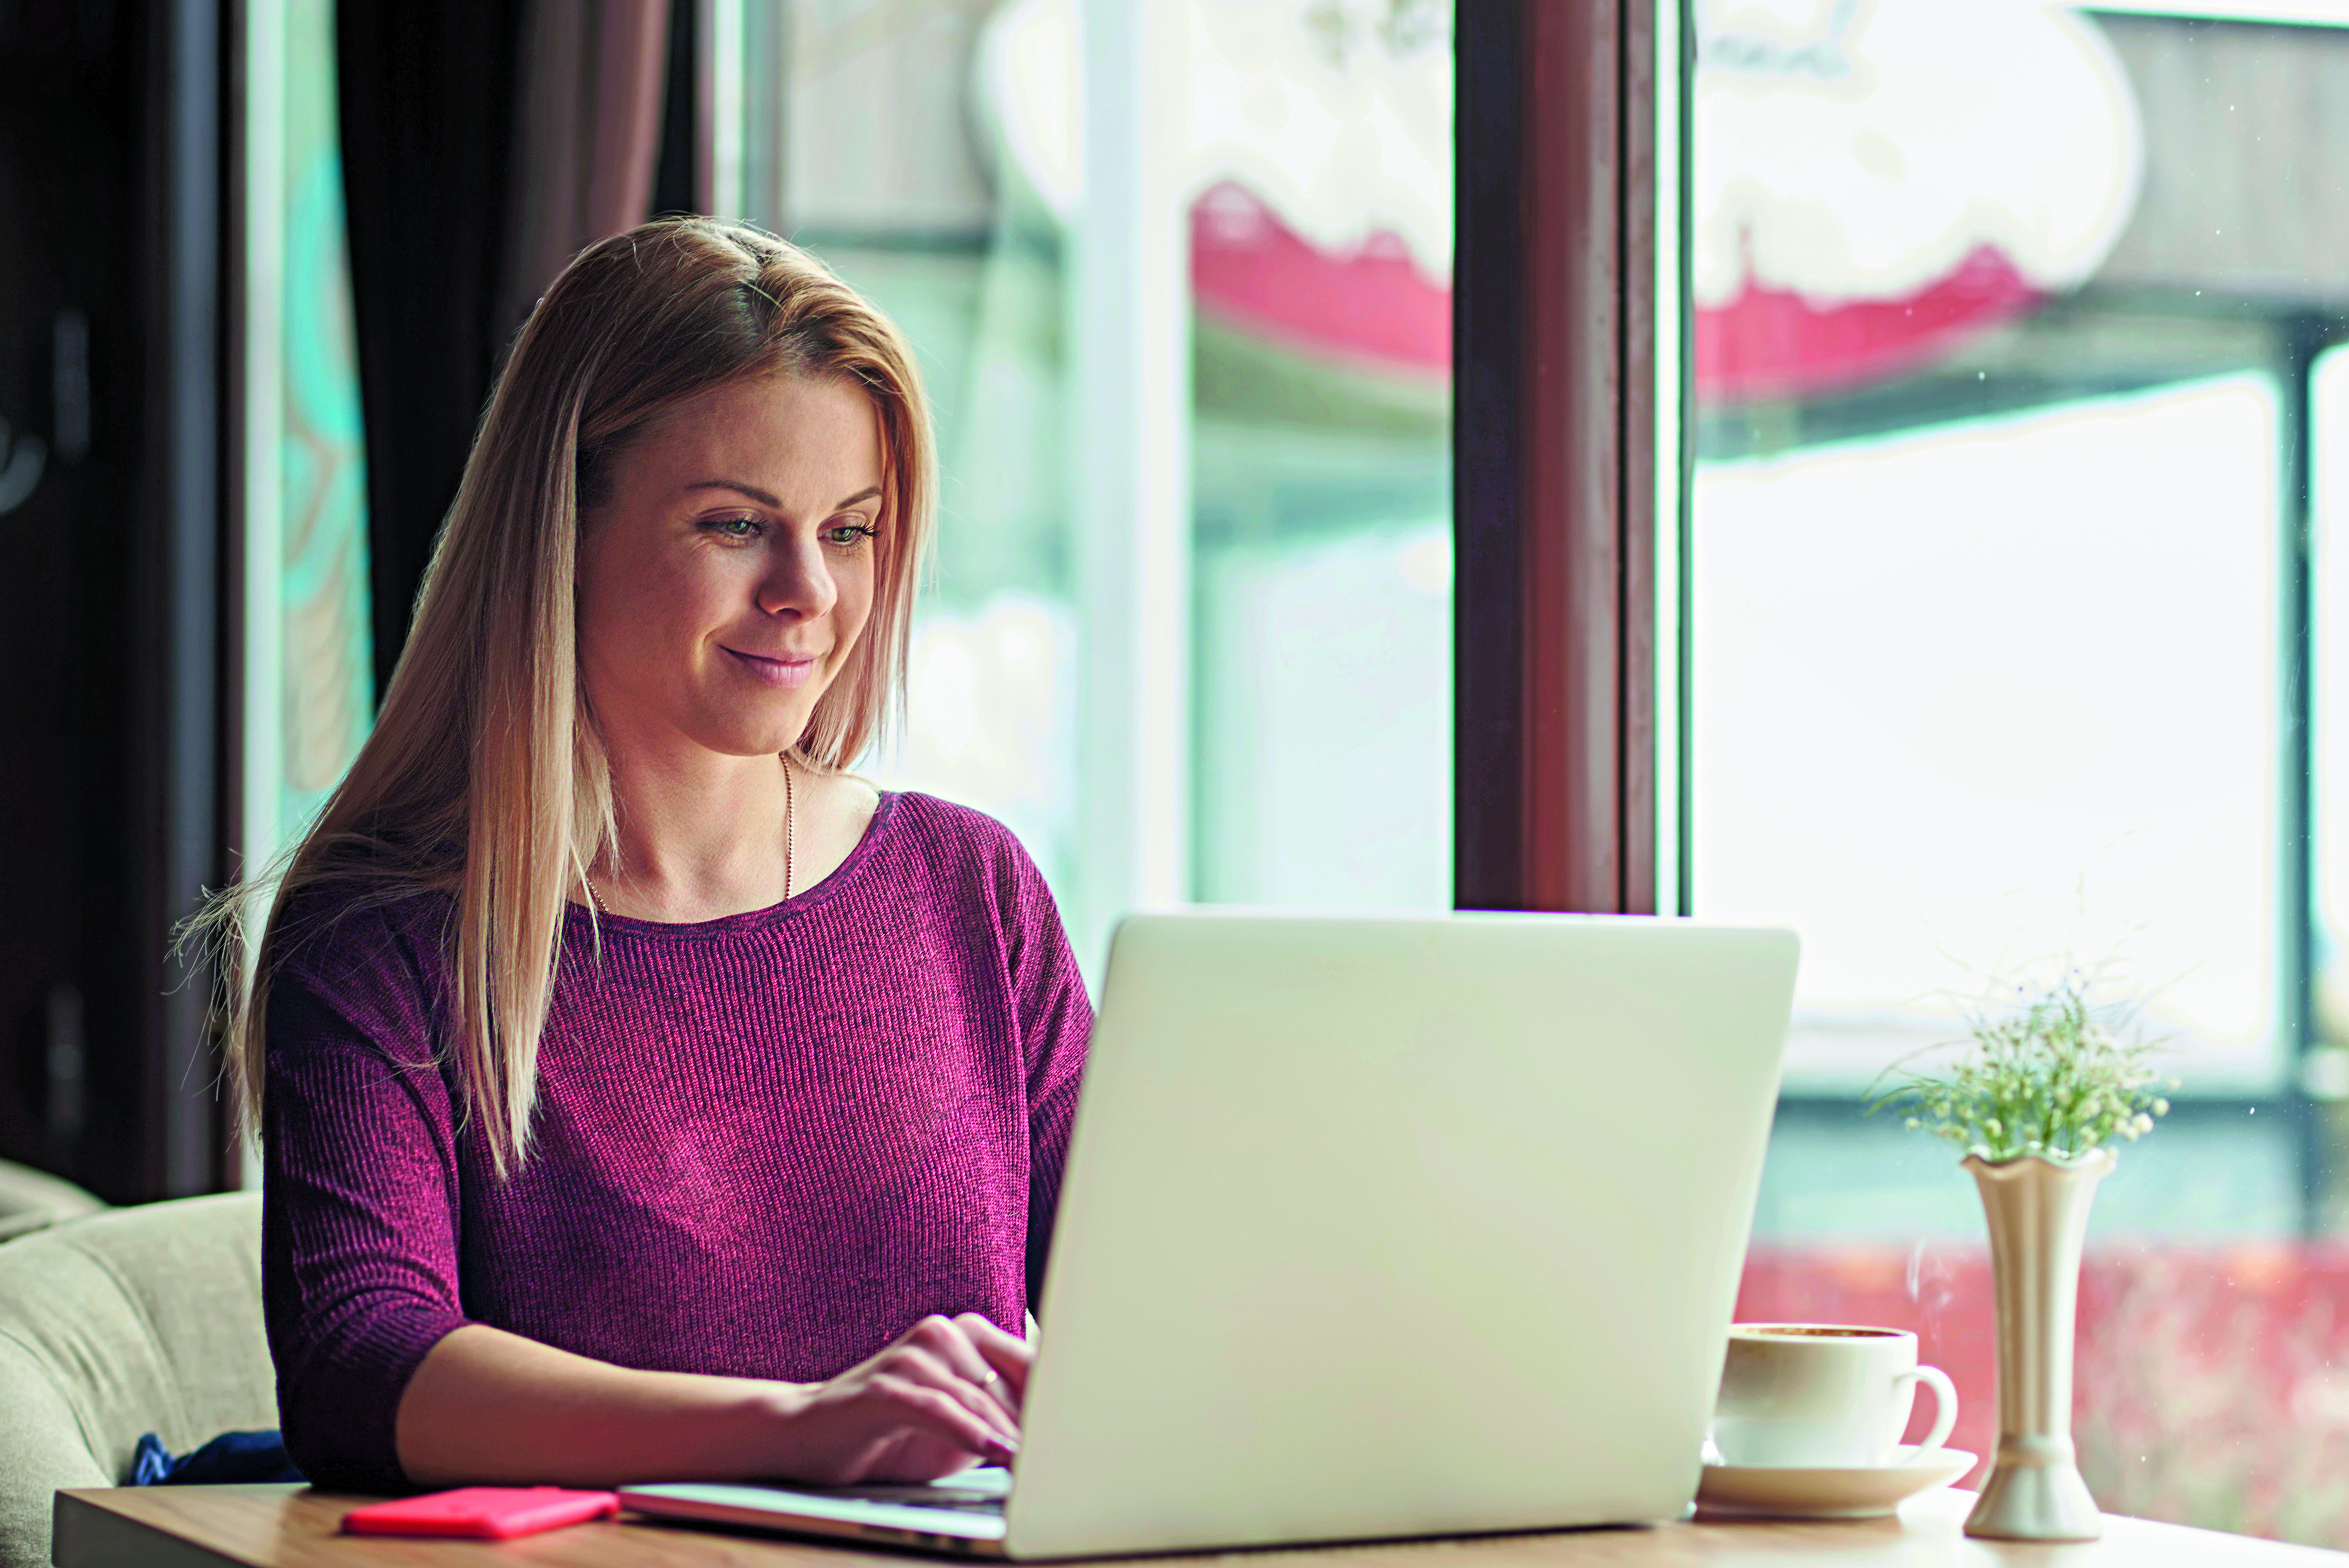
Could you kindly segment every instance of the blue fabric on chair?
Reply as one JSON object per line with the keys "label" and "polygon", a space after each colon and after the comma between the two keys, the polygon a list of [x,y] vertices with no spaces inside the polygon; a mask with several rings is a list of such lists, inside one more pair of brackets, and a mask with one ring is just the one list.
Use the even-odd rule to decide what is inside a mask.
{"label": "blue fabric on chair", "polygon": [[185,1456],[171,1457],[155,1434],[143,1434],[139,1439],[129,1483],[132,1486],[276,1482],[297,1482],[305,1479],[293,1467],[277,1429],[230,1432],[214,1438]]}

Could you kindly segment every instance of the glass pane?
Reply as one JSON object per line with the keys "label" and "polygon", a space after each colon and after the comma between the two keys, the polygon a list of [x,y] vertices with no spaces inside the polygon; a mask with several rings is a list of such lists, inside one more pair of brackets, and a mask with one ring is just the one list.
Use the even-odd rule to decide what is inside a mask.
{"label": "glass pane", "polygon": [[1696,914],[1794,924],[1806,941],[1795,1022],[1741,1315],[1912,1325],[1961,1390],[1958,1446],[1986,1456],[1995,1440],[1992,1314],[1982,1210],[1951,1148],[1860,1113],[1867,1087],[1906,1054],[1951,1040],[1992,982],[2070,961],[2105,969],[2108,996],[2136,998],[2184,1089],[2153,1137],[2129,1145],[2097,1198],[2081,1297],[2075,1428],[2084,1472],[2106,1510],[2349,1546],[2349,1508],[2313,1477],[2342,1456],[2333,1376],[2349,1286],[2328,1243],[2331,1116],[2300,1091],[2323,1077],[2309,1020],[2338,1017],[2332,915],[2349,892],[2309,851],[2339,787],[2327,607],[2338,572],[2320,526],[2309,576],[2302,452],[2320,477],[2348,431],[2327,350],[2348,285],[2342,198],[2318,170],[2349,93],[2349,33],[2330,26],[2211,21],[2190,5],[2074,7],[2010,0],[1704,0],[1697,7],[1692,233],[1698,428],[1689,555],[1691,876]]}
{"label": "glass pane", "polygon": [[244,14],[247,83],[244,132],[244,430],[245,435],[241,601],[254,610],[243,622],[239,846],[256,870],[295,841],[339,782],[372,725],[374,702],[365,459],[346,244],[332,6],[328,0],[273,0]]}
{"label": "glass pane", "polygon": [[1947,1038],[1951,1012],[1938,993],[1978,990],[1972,976],[2066,950],[2090,961],[2116,952],[2153,994],[2147,1012],[2200,1086],[2260,1087],[2274,1072],[2278,912],[2278,394],[2271,377],[2242,374],[2113,397],[2073,398],[2012,413],[1946,419],[1701,467],[1694,561],[1697,889],[1705,915],[1794,922],[1807,949],[1789,1064],[1804,1086],[1862,1088],[1898,1054]]}
{"label": "glass pane", "polygon": [[1449,273],[1452,79],[1449,6],[1424,0],[1343,6],[1298,0],[1235,7],[1222,0],[795,0],[779,7],[713,5],[719,208],[759,220],[814,250],[901,322],[916,346],[936,407],[946,484],[937,572],[917,626],[906,733],[870,766],[882,782],[963,800],[1010,824],[1051,879],[1088,968],[1097,968],[1114,916],[1139,904],[1197,900],[1444,908],[1450,901]]}

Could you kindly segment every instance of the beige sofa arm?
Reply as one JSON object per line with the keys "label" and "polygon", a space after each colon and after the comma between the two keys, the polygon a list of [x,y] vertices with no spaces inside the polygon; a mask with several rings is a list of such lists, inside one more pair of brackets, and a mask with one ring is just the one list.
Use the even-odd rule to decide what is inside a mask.
{"label": "beige sofa arm", "polygon": [[275,1427],[274,1382],[263,1328],[259,1271],[259,1196],[241,1193],[115,1210],[68,1220],[0,1245],[0,1568],[48,1568],[54,1490],[60,1487],[118,1485],[129,1470],[140,1433],[154,1431],[173,1452],[185,1451],[224,1431]]}
{"label": "beige sofa arm", "polygon": [[104,1210],[109,1205],[71,1181],[12,1161],[0,1160],[0,1241],[61,1220]]}

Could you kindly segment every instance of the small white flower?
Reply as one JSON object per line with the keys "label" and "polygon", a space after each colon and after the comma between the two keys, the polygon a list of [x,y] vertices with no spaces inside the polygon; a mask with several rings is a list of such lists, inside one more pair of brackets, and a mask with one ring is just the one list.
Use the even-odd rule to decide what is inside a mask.
{"label": "small white flower", "polygon": [[2156,1116],[2166,1116],[2170,1111],[2170,1102],[2166,1098],[2157,1097],[2152,1103],[2152,1112]]}
{"label": "small white flower", "polygon": [[2151,1131],[2153,1127],[2153,1122],[2150,1116],[2141,1113],[2135,1117],[2132,1125],[2137,1134],[2140,1135]]}

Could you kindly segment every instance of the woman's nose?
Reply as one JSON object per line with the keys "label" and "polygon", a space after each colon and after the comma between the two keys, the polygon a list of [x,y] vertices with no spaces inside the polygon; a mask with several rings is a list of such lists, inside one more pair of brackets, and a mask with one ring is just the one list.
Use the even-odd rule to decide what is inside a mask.
{"label": "woman's nose", "polygon": [[775,549],[770,569],[759,587],[758,598],[761,609],[771,617],[796,612],[801,618],[817,618],[829,612],[838,597],[837,587],[819,540],[794,540]]}

